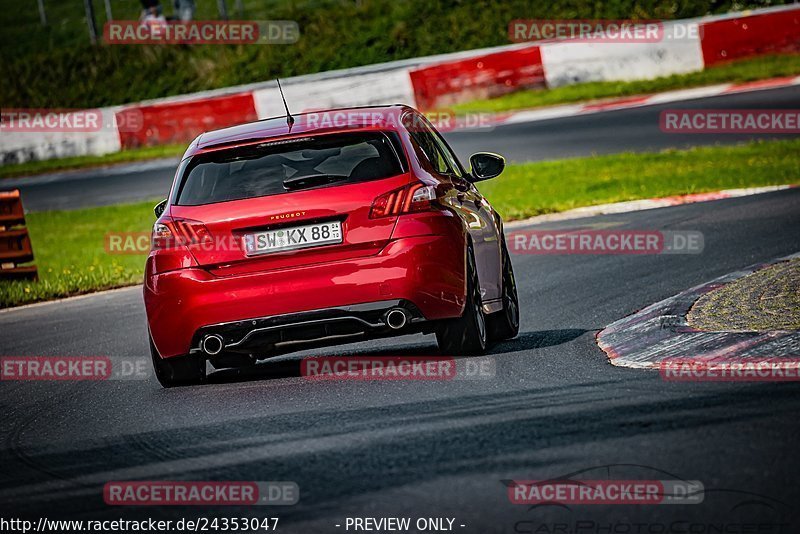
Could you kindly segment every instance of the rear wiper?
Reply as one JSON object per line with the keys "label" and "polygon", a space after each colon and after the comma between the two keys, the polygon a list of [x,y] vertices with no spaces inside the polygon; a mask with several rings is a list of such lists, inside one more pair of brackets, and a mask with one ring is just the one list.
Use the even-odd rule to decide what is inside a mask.
{"label": "rear wiper", "polygon": [[297,190],[331,183],[349,179],[350,176],[330,174],[315,174],[289,178],[283,181],[283,185],[286,190]]}

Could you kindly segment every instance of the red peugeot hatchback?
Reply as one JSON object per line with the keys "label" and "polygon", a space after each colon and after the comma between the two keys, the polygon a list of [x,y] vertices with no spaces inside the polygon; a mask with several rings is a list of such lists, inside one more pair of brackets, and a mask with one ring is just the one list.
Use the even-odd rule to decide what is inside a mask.
{"label": "red peugeot hatchback", "polygon": [[448,355],[481,354],[490,342],[513,337],[518,333],[518,301],[513,271],[504,237],[501,219],[473,183],[499,175],[504,167],[503,157],[481,152],[470,157],[471,172],[464,169],[446,142],[420,112],[400,105],[299,114],[295,120],[269,119],[202,134],[190,144],[178,168],[169,197],[156,207],[157,219],[145,272],[144,294],[155,373],[163,386],[203,382],[208,360],[216,368],[243,366],[296,349],[419,332],[435,333],[441,351]]}

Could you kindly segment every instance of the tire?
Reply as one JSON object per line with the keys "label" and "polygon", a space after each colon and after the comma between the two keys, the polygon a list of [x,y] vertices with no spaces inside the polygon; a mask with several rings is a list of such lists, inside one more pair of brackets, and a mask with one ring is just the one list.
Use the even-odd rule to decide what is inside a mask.
{"label": "tire", "polygon": [[503,309],[490,315],[488,323],[489,325],[489,339],[493,341],[498,341],[510,339],[516,337],[519,332],[519,303],[515,278],[512,265],[505,241],[503,239],[502,250],[502,271]]}
{"label": "tire", "polygon": [[150,336],[148,336],[155,375],[160,384],[165,388],[178,386],[195,385],[205,382],[205,361],[201,358],[195,355],[180,356],[167,359],[163,359],[158,352]]}
{"label": "tire", "polygon": [[461,317],[444,321],[436,331],[437,342],[441,353],[449,355],[475,355],[484,353],[488,344],[487,324],[483,309],[473,251],[469,246],[467,253],[467,269],[466,274],[467,282],[465,307]]}

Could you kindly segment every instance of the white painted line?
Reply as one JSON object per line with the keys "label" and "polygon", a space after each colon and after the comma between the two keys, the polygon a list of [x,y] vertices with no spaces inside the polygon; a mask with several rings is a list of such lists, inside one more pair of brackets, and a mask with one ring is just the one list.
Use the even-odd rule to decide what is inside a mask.
{"label": "white painted line", "polygon": [[504,224],[505,228],[517,228],[549,222],[553,222],[576,219],[600,215],[626,213],[673,206],[754,195],[778,191],[798,187],[795,185],[777,185],[760,187],[725,190],[714,192],[685,195],[602,204],[577,208],[562,212],[535,216],[527,219],[516,221],[511,221]]}
{"label": "white painted line", "polygon": [[84,299],[100,297],[128,291],[132,291],[136,289],[140,292],[142,291],[142,284],[132,286],[128,286],[106,290],[88,293],[80,295],[44,301],[13,307],[0,309],[0,315],[35,308],[52,305],[70,303]]}
{"label": "white painted line", "polygon": [[[661,104],[701,99],[727,95],[783,88],[800,85],[800,76],[770,86],[765,80],[765,85],[754,85],[749,83],[739,84],[729,83],[703,87],[670,91],[649,95],[642,95],[643,100],[633,100],[637,96],[599,100],[586,103],[552,106],[513,112],[497,113],[494,118],[488,121],[491,126],[502,126],[511,124],[528,123],[559,118],[608,112],[651,106]],[[465,131],[471,128],[457,128],[458,131]],[[620,101],[618,105],[614,105],[616,101]]]}
{"label": "white painted line", "polygon": [[647,105],[651,105],[675,102],[696,99],[707,98],[724,94],[734,85],[729,83],[721,84],[703,87],[671,91],[655,94],[648,99]]}

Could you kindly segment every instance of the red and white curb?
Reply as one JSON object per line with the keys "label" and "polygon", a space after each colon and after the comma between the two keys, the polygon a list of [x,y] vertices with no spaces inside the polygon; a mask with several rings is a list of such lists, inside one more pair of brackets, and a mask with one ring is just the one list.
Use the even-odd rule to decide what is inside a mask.
{"label": "red and white curb", "polygon": [[587,103],[550,106],[542,108],[495,114],[481,118],[481,127],[477,128],[468,125],[475,120],[470,117],[457,117],[456,122],[456,130],[484,129],[490,127],[533,122],[635,108],[721,96],[729,94],[744,93],[800,85],[800,76],[785,77],[742,83],[729,83],[703,87],[663,92],[659,93],[602,100]]}
{"label": "red and white curb", "polygon": [[749,196],[795,188],[799,185],[791,184],[787,185],[781,185],[734,189],[703,193],[699,193],[611,203],[582,207],[556,213],[540,215],[522,220],[508,222],[503,225],[507,228],[515,228],[549,222],[554,222],[601,215],[625,213],[688,204]]}
{"label": "red and white curb", "polygon": [[693,304],[703,295],[759,270],[779,262],[800,258],[800,252],[771,262],[751,266],[697,286],[649,306],[640,311],[611,324],[597,334],[596,339],[598,345],[607,355],[611,364],[616,366],[642,369],[659,368],[662,361],[681,359],[719,363],[735,362],[744,358],[754,357],[773,358],[800,354],[800,331],[748,332],[711,332],[701,331],[689,326],[686,317]]}

